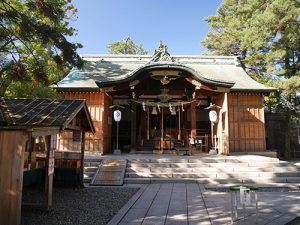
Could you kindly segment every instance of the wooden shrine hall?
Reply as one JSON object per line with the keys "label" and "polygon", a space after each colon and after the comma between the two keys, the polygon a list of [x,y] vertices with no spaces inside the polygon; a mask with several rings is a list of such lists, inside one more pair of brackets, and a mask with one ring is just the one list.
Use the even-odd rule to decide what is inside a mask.
{"label": "wooden shrine hall", "polygon": [[[266,150],[265,137],[264,104],[263,96],[275,90],[255,81],[244,70],[238,58],[230,56],[170,56],[166,46],[161,43],[152,56],[148,55],[88,55],[83,57],[85,63],[82,69],[74,69],[62,80],[55,87],[64,99],[86,99],[97,133],[93,136],[86,136],[86,150],[108,153],[117,147],[117,124],[112,117],[115,110],[121,110],[122,118],[119,124],[118,143],[122,152],[154,152],[159,153],[176,148],[176,146],[198,145],[200,151],[207,152],[212,147],[218,150],[218,154],[228,154],[232,152],[261,152]],[[71,139],[71,135],[61,135],[59,142],[59,149],[63,150],[77,147],[68,143]],[[210,121],[209,112],[214,111],[214,121]]]}

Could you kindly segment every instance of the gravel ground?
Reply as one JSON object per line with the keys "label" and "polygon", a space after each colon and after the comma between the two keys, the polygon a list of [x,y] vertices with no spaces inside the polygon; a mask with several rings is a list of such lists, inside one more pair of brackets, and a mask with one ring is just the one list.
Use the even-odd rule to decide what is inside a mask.
{"label": "gravel ground", "polygon": [[[106,225],[109,221],[128,200],[135,194],[138,189],[137,188],[117,187],[98,187],[96,188],[85,188],[81,189],[63,188],[55,188],[53,191],[53,209],[47,212],[47,211],[40,209],[32,209],[27,208],[22,210],[21,225],[76,225],[74,224],[83,225]],[[23,202],[36,202],[43,201],[43,197],[42,190],[35,188],[31,188],[29,189],[25,189],[23,193]]]}

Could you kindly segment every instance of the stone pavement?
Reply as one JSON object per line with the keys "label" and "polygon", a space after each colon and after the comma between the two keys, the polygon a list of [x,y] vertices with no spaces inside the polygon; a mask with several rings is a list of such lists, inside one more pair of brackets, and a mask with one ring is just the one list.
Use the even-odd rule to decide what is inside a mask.
{"label": "stone pavement", "polygon": [[[219,192],[206,189],[204,185],[193,183],[167,183],[163,184],[150,184],[142,185],[140,189],[118,213],[117,213],[107,225],[195,225],[218,224],[231,224],[231,200],[229,192]],[[259,208],[259,213],[256,221],[255,206],[250,206],[246,208],[245,220],[240,206],[238,215],[239,219],[233,224],[243,224],[248,225],[257,224],[280,225],[285,224],[300,215],[300,193],[299,190],[296,192],[258,192]]]}

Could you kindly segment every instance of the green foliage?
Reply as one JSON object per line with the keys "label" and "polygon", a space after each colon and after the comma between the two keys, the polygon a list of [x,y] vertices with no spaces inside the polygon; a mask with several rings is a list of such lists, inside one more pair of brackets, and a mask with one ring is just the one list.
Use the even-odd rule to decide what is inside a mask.
{"label": "green foliage", "polygon": [[110,54],[129,54],[144,55],[148,53],[149,52],[145,51],[142,44],[135,44],[133,40],[128,37],[118,42],[114,42],[110,43],[107,47],[109,51]]}
{"label": "green foliage", "polygon": [[299,110],[300,86],[300,60],[299,62],[300,54],[300,2],[293,0],[251,0],[247,1],[241,0],[224,0],[216,15],[207,17],[206,20],[209,24],[211,29],[202,44],[210,50],[214,54],[234,55],[239,56],[247,71],[253,78],[264,84],[278,88],[280,94],[273,94],[267,98],[268,108],[272,110],[290,110],[294,112]]}
{"label": "green foliage", "polygon": [[[206,18],[211,28],[206,38],[202,43],[206,47],[214,54],[234,55],[239,56],[246,70],[253,78],[266,85],[276,87],[279,91],[266,96],[267,108],[271,111],[284,111],[288,121],[294,118],[299,118],[300,106],[300,19],[300,2],[295,0],[224,0],[216,15]],[[284,154],[287,159],[291,157],[291,124],[288,122],[285,132]]]}
{"label": "green foliage", "polygon": [[77,10],[70,2],[70,0],[2,0],[0,4],[0,95],[3,96],[7,89],[14,81],[40,83],[45,86],[56,82],[62,78],[67,72],[69,68],[74,66],[81,67],[83,62],[76,51],[82,45],[75,43],[69,43],[65,37],[74,35],[75,31],[74,28],[70,27],[68,21],[74,17]]}
{"label": "green foliage", "polygon": [[13,81],[6,90],[5,95],[7,97],[31,98],[46,98],[57,99],[59,98],[59,94],[54,89],[47,87],[40,83],[35,84],[31,82],[27,82]]}

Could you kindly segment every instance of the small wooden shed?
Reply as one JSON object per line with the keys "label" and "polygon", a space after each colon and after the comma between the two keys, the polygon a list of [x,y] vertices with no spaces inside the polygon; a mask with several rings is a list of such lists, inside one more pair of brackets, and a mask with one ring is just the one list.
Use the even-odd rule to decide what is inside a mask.
{"label": "small wooden shed", "polygon": [[[81,178],[81,182],[83,182],[83,168],[85,132],[90,132],[94,133],[95,131],[85,100],[63,100],[41,99],[15,99],[1,98],[0,101],[0,203],[0,222],[7,225],[19,225],[21,216],[22,194],[24,168],[26,165],[26,171],[43,166],[45,175],[45,189],[47,197],[47,208],[49,209],[52,204],[52,195],[53,177],[55,162],[56,136],[62,131],[69,130],[74,132],[77,140],[81,142],[81,158],[80,162]],[[33,155],[32,151],[37,137],[43,137],[46,144],[44,160],[44,164],[39,165],[33,164],[31,169],[29,165]],[[25,157],[28,158],[25,165]]]}

